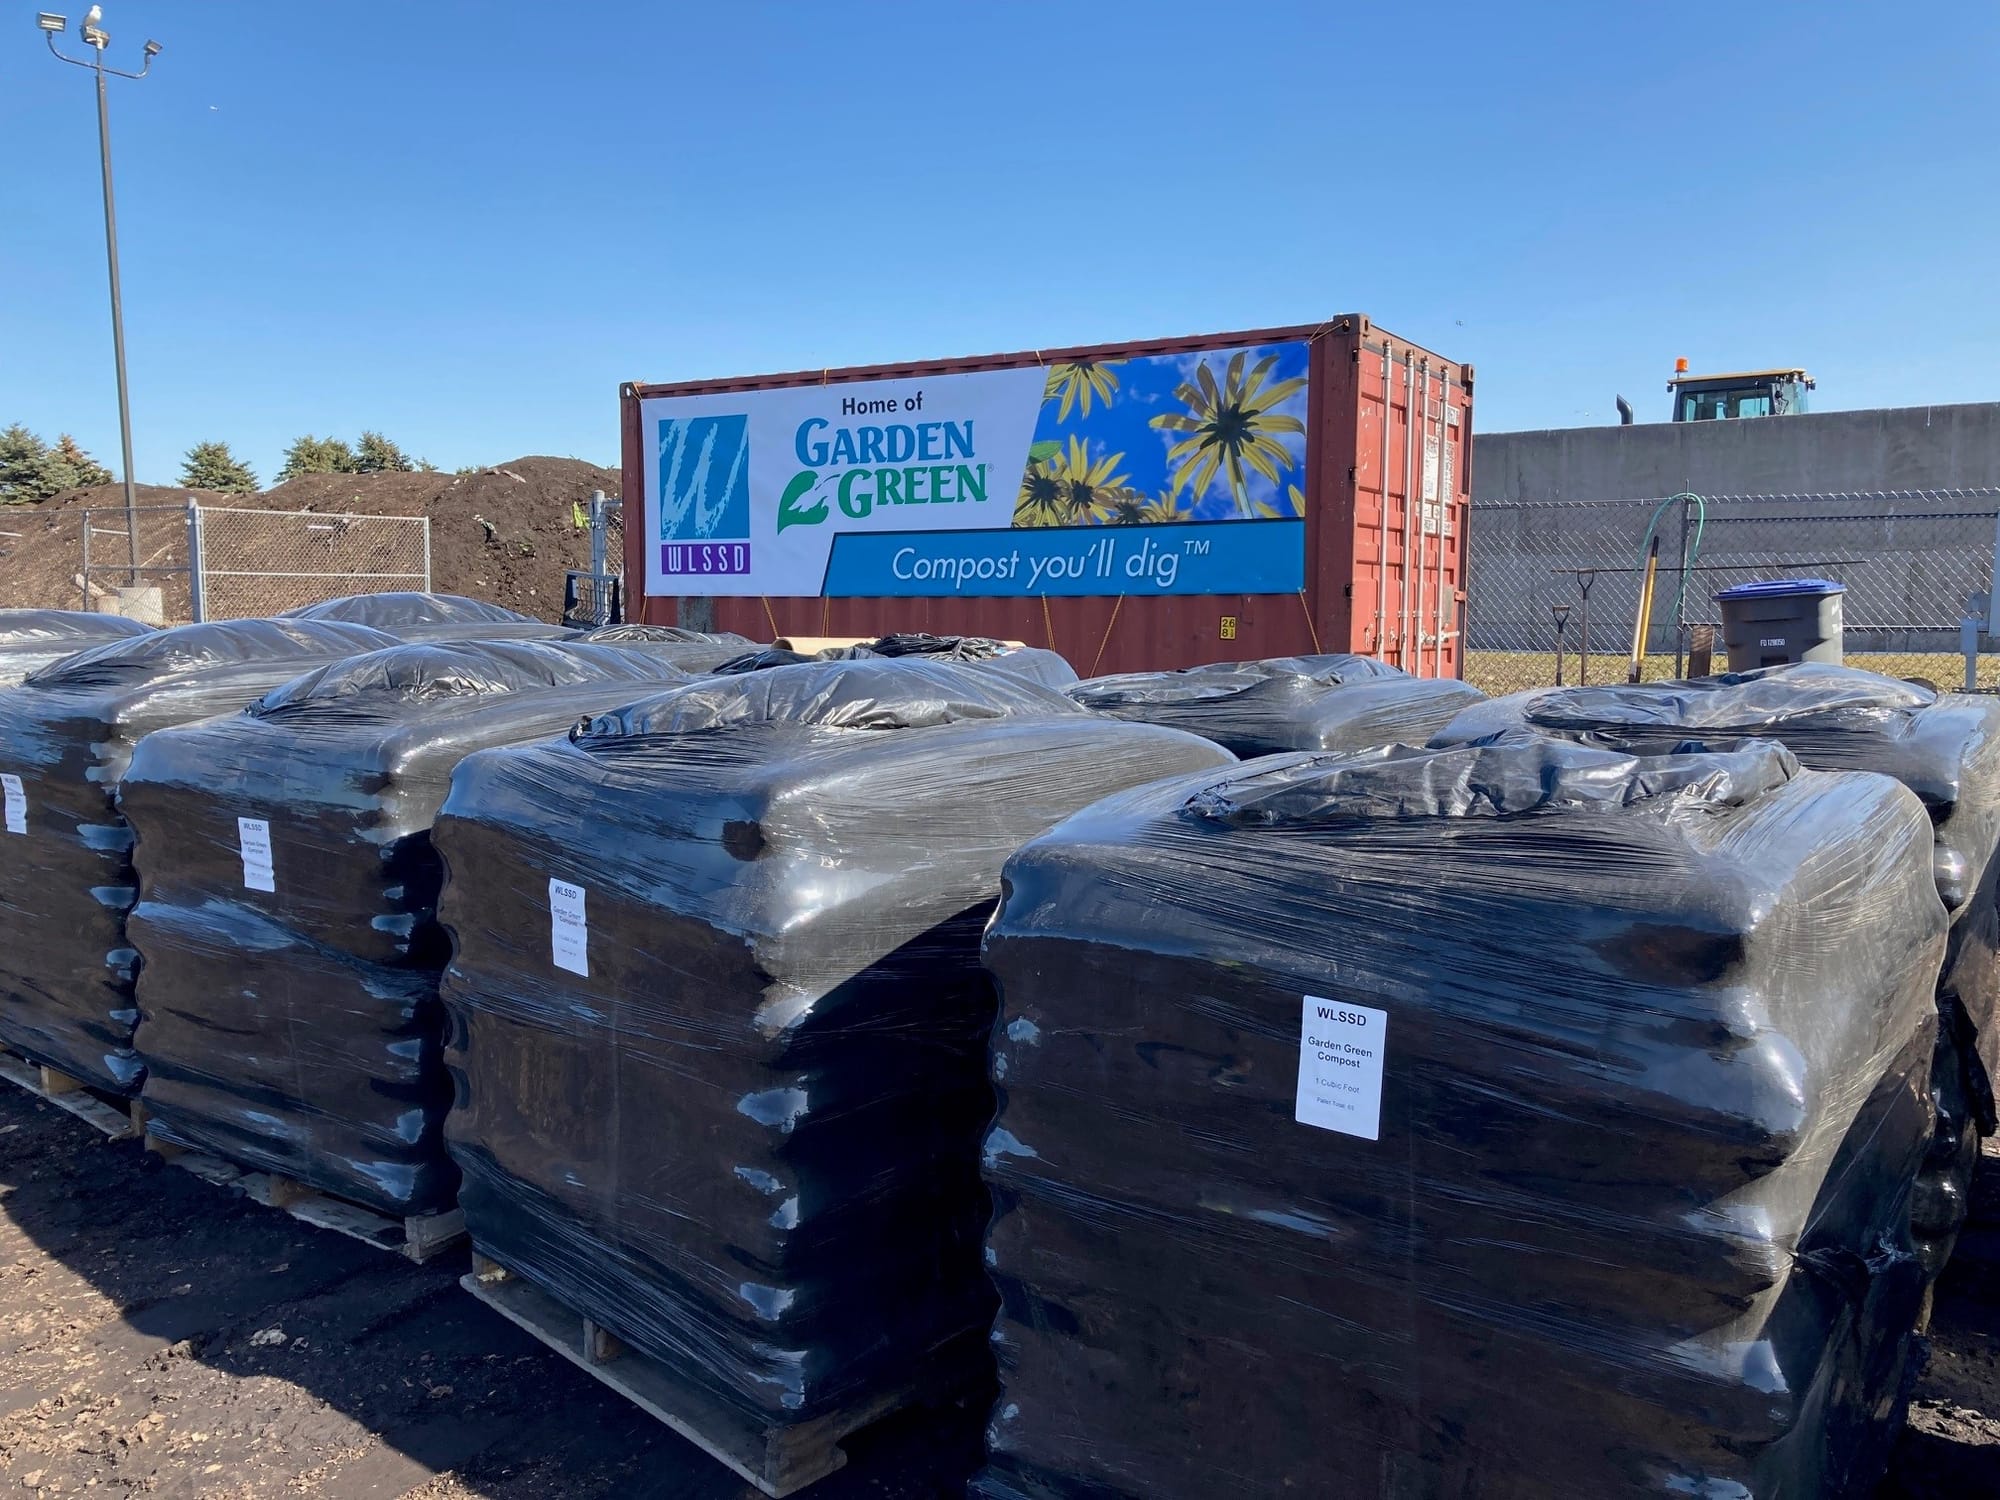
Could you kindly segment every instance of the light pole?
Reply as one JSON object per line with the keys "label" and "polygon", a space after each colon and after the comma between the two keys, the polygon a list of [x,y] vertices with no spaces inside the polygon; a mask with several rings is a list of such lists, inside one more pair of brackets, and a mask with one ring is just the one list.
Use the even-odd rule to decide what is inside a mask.
{"label": "light pole", "polygon": [[124,495],[128,527],[130,582],[136,587],[140,580],[138,525],[122,315],[122,306],[109,135],[106,75],[137,80],[145,77],[162,47],[150,38],[143,44],[144,62],[136,74],[106,67],[103,58],[110,37],[100,26],[101,6],[92,5],[79,27],[79,33],[94,55],[88,60],[69,57],[58,49],[55,38],[66,28],[64,16],[40,12],[37,25],[45,34],[51,53],[60,61],[95,71],[105,221],[120,428]]}

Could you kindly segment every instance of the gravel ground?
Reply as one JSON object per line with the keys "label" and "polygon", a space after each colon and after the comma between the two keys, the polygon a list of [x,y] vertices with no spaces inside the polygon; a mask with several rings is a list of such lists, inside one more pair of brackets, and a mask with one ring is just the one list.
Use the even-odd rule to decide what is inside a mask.
{"label": "gravel ground", "polygon": [[[736,1500],[756,1492],[459,1290],[463,1253],[424,1268],[248,1202],[0,1082],[0,1495],[101,1493],[181,1497],[335,1496],[515,1500]],[[2000,1495],[2000,1227],[1969,1234],[1939,1292],[1926,1369],[1880,1500],[1963,1500]],[[810,1492],[816,1500],[906,1500],[959,1494],[977,1459],[979,1411],[888,1425],[850,1444],[851,1465]],[[2000,1155],[1987,1157],[1980,1189],[1983,1221],[2000,1226]]]}

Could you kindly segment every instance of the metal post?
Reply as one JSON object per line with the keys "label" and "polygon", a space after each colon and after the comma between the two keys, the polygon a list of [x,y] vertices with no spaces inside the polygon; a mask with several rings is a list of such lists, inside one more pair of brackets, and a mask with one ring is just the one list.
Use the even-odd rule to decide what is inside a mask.
{"label": "metal post", "polygon": [[591,572],[601,579],[607,571],[607,549],[608,545],[606,507],[606,498],[602,489],[594,490],[591,500],[589,515],[591,531]]}
{"label": "metal post", "polygon": [[1684,648],[1687,632],[1687,622],[1685,618],[1685,603],[1689,556],[1689,531],[1692,500],[1683,497],[1681,519],[1675,614],[1675,680],[1681,679],[1684,671]]}
{"label": "metal post", "polygon": [[126,361],[122,315],[122,303],[108,119],[108,95],[100,50],[95,69],[105,223],[120,428],[123,482],[128,531],[130,582],[135,588],[140,582],[138,529]]}
{"label": "metal post", "polygon": [[432,589],[432,561],[430,527],[429,517],[420,518],[423,562],[423,591],[429,593]]}
{"label": "metal post", "polygon": [[87,612],[93,610],[90,592],[91,559],[90,555],[91,537],[91,511],[85,508],[81,513],[82,566],[81,580],[82,584],[82,609]]}
{"label": "metal post", "polygon": [[202,508],[197,501],[190,498],[187,502],[187,547],[189,562],[190,610],[193,623],[202,623],[206,620],[205,603],[205,555]]}
{"label": "metal post", "polygon": [[1581,594],[1579,656],[1579,685],[1588,685],[1589,647],[1589,596],[1596,577],[1595,571],[1578,572],[1577,579]]}
{"label": "metal post", "polygon": [[140,554],[122,308],[108,116],[107,75],[136,80],[145,78],[161,46],[150,38],[144,45],[144,62],[137,73],[105,67],[104,52],[110,38],[98,24],[101,9],[93,6],[80,28],[80,35],[93,54],[89,61],[65,55],[56,45],[56,35],[63,27],[62,17],[44,15],[37,19],[52,55],[67,64],[91,68],[95,75],[108,268],[111,302],[125,503],[128,535],[130,583],[136,587],[140,580]]}
{"label": "metal post", "polygon": [[1988,595],[1975,594],[1968,598],[1965,614],[1961,621],[1960,634],[1961,651],[1964,658],[1964,692],[1971,693],[1978,691],[1978,661],[1981,630],[1991,609],[1991,601]]}

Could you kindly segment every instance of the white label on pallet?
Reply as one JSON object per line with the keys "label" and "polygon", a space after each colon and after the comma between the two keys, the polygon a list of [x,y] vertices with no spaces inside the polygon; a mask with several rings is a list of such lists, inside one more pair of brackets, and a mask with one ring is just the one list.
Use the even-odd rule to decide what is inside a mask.
{"label": "white label on pallet", "polygon": [[4,789],[5,829],[9,834],[27,834],[26,814],[27,806],[23,782],[18,775],[10,773],[0,774],[0,789]]}
{"label": "white label on pallet", "polygon": [[265,820],[238,817],[239,846],[243,869],[243,883],[247,889],[275,893],[275,876],[269,822]]}
{"label": "white label on pallet", "polygon": [[1309,995],[1304,997],[1295,1118],[1300,1123],[1372,1140],[1378,1139],[1387,1025],[1387,1012]]}
{"label": "white label on pallet", "polygon": [[586,893],[582,886],[551,878],[549,882],[549,897],[551,924],[552,959],[556,967],[588,978],[588,930],[585,907]]}

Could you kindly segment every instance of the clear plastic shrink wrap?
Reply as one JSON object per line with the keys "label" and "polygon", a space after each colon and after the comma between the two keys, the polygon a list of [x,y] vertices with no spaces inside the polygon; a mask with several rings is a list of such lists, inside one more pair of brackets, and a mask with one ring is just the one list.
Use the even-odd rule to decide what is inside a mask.
{"label": "clear plastic shrink wrap", "polygon": [[1593,1500],[1639,1495],[1767,1500],[1863,1495],[1894,1437],[1924,1276],[1906,1233],[1908,1183],[1933,1129],[1927,1081],[1945,920],[1931,889],[1929,823],[1917,798],[1884,777],[1806,772],[1778,745],[1653,759],[1522,734],[1475,748],[1284,755],[1106,798],[1016,854],[984,950],[1002,994],[994,1066],[1002,1106],[986,1146],[1001,1382],[980,1496],[1257,1500],[1276,1495]]}
{"label": "clear plastic shrink wrap", "polygon": [[14,686],[33,673],[77,652],[102,643],[150,633],[152,627],[126,617],[92,612],[45,609],[0,609],[0,688]]}
{"label": "clear plastic shrink wrap", "polygon": [[345,596],[288,611],[281,618],[337,621],[367,625],[409,641],[464,639],[560,639],[576,636],[576,630],[545,622],[496,604],[458,595],[405,590]]}
{"label": "clear plastic shrink wrap", "polygon": [[986,637],[938,636],[926,633],[904,633],[887,635],[852,649],[848,654],[857,659],[872,656],[895,658],[917,657],[993,666],[1059,690],[1077,682],[1077,674],[1066,658],[1053,650],[1009,643]]}
{"label": "clear plastic shrink wrap", "polygon": [[1464,707],[1483,699],[1478,689],[1452,679],[1417,679],[1372,658],[1341,653],[1198,666],[1175,671],[1121,674],[1084,680],[1067,689],[1071,697],[1094,713],[1177,728],[1207,737],[1246,758],[1287,750],[1361,749],[1400,742],[1420,744]]}
{"label": "clear plastic shrink wrap", "polygon": [[917,658],[993,667],[1051,688],[1062,689],[1077,681],[1076,672],[1060,654],[1050,650],[1014,645],[985,637],[941,637],[922,633],[887,635],[867,643],[841,647],[829,647],[810,655],[779,646],[755,648],[715,668],[725,674],[765,670],[771,667],[817,661]]}
{"label": "clear plastic shrink wrap", "polygon": [[1915,1230],[1931,1271],[1942,1268],[1966,1216],[1979,1136],[1995,1132],[1993,1076],[2000,1065],[2000,857],[2000,700],[1944,693],[1851,667],[1803,664],[1680,682],[1541,690],[1496,699],[1470,708],[1437,735],[1433,744],[1462,743],[1517,726],[1632,750],[1664,750],[1678,743],[1717,742],[1752,736],[1783,742],[1809,769],[1879,772],[1900,781],[1923,801],[1933,821],[1935,884],[1953,923],[1936,996],[1941,1021],[1932,1079],[1939,1110],[1938,1134],[1913,1204]]}
{"label": "clear plastic shrink wrap", "polygon": [[139,954],[140,1053],[153,1128],[171,1140],[274,1171],[396,1217],[449,1207],[457,1184],[440,1133],[450,1091],[440,1056],[443,1024],[435,987],[450,947],[434,916],[442,872],[429,833],[457,762],[474,750],[561,734],[582,715],[686,679],[671,653],[701,645],[643,649],[512,640],[404,645],[333,663],[276,689],[241,713],[148,736],[121,782],[120,804],[136,833],[141,896],[128,927]]}
{"label": "clear plastic shrink wrap", "polygon": [[631,622],[597,627],[578,637],[581,641],[593,644],[729,644],[741,650],[754,644],[746,638],[731,632],[704,632],[682,627]]}
{"label": "clear plastic shrink wrap", "polygon": [[136,955],[126,939],[126,915],[137,897],[129,827],[114,803],[118,784],[135,746],[155,730],[235,710],[318,663],[395,644],[395,638],[360,625],[291,620],[246,620],[179,627],[114,641],[65,658],[0,695],[0,785],[6,789],[7,819],[0,831],[0,1043],[107,1091],[135,1093],[142,1073],[131,1044],[138,1015],[132,993]]}
{"label": "clear plastic shrink wrap", "polygon": [[458,1093],[445,1127],[474,1244],[755,1419],[782,1424],[918,1387],[940,1393],[989,1365],[991,1291],[978,1262],[987,1209],[977,1152],[994,1107],[984,1059],[995,1005],[977,950],[1005,859],[1019,844],[1100,795],[1163,774],[1228,762],[1213,744],[1166,730],[1094,720],[1051,690],[1004,672],[939,662],[864,659],[795,665],[701,682],[587,720],[568,739],[472,756],[461,765],[434,835],[449,871],[440,915],[457,942],[442,988],[452,1026],[446,1054]]}

